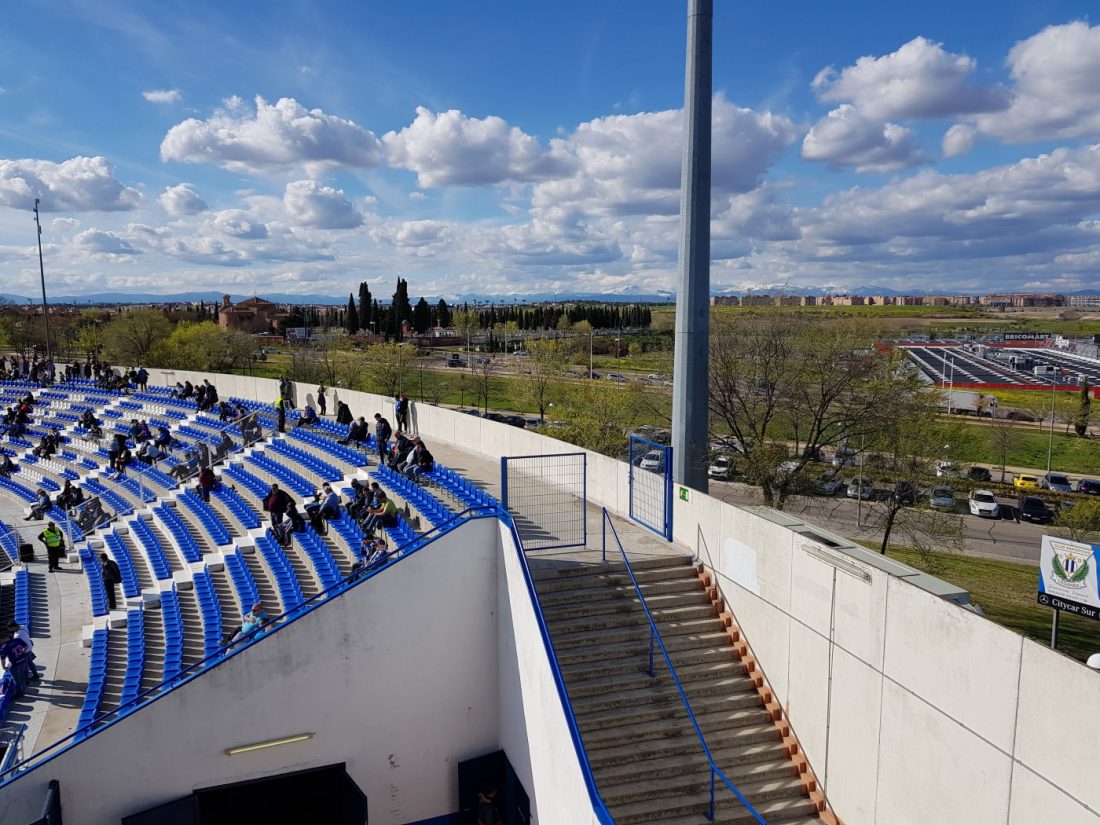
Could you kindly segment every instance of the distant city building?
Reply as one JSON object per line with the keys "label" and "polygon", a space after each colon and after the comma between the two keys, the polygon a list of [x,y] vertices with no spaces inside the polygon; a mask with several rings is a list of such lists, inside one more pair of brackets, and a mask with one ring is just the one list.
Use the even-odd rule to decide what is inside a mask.
{"label": "distant city building", "polygon": [[741,306],[770,306],[774,305],[772,296],[768,295],[746,295],[741,300]]}
{"label": "distant city building", "polygon": [[799,306],[802,299],[799,296],[787,295],[774,296],[773,302],[775,306]]}
{"label": "distant city building", "polygon": [[1068,296],[1067,301],[1069,306],[1075,308],[1089,308],[1091,309],[1100,308],[1100,295],[1078,295],[1076,296]]}
{"label": "distant city building", "polygon": [[832,296],[832,304],[835,306],[860,306],[865,305],[865,300],[863,296],[851,295],[839,295],[837,296]]}
{"label": "distant city building", "polygon": [[741,306],[741,299],[737,296],[712,296],[710,302],[712,306]]}
{"label": "distant city building", "polygon": [[232,305],[230,295],[224,295],[219,310],[219,325],[221,329],[231,332],[257,333],[280,332],[282,325],[290,314],[280,306],[263,298],[252,297]]}
{"label": "distant city building", "polygon": [[806,296],[801,296],[798,300],[800,306],[814,306],[818,304],[818,297],[811,295],[804,295]]}
{"label": "distant city building", "polygon": [[979,303],[984,306],[997,307],[1012,307],[1016,308],[1029,307],[1045,307],[1062,306],[1066,304],[1066,297],[1052,293],[1041,293],[1039,294],[994,294],[983,296],[979,299]]}
{"label": "distant city building", "polygon": [[889,305],[894,303],[894,297],[883,295],[878,295],[876,296],[869,296],[866,302],[870,305],[882,306]]}

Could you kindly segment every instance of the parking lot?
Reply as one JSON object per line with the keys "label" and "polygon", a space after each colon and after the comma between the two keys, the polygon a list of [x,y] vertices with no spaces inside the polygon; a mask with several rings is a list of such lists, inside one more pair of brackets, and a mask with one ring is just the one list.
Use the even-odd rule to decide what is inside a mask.
{"label": "parking lot", "polygon": [[1100,384],[1100,362],[1053,349],[1000,347],[986,348],[984,352],[973,346],[936,346],[904,345],[909,357],[933,383],[961,386],[982,386],[1030,388],[1051,387],[1048,378],[1036,376],[1031,370],[1018,368],[1002,360],[996,360],[985,356],[994,353],[1032,362],[1039,367],[1048,366],[1058,370],[1060,386],[1076,385],[1079,375],[1087,378],[1090,384]]}

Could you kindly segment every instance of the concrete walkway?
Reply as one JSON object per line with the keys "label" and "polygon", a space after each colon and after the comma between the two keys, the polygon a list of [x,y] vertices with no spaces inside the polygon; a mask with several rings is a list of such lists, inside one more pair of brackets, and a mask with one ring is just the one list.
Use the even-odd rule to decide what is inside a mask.
{"label": "concrete walkway", "polygon": [[45,526],[45,522],[25,522],[22,505],[5,494],[0,497],[0,521],[16,530],[22,540],[35,546],[36,560],[23,565],[29,574],[32,621],[30,630],[35,646],[37,668],[42,675],[42,681],[31,683],[26,694],[14,703],[6,719],[9,725],[27,724],[22,753],[27,757],[75,731],[87,683],[90,652],[81,645],[82,628],[92,622],[89,588],[80,564],[63,562],[61,572],[48,574],[44,548],[35,538]]}

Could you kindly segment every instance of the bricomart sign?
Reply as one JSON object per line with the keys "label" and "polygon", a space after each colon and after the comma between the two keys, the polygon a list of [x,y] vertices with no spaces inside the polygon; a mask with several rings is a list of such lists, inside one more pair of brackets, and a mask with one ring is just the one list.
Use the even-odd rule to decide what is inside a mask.
{"label": "bricomart sign", "polygon": [[1100,593],[1098,589],[1097,558],[1100,546],[1047,536],[1043,536],[1041,547],[1038,604],[1100,620]]}
{"label": "bricomart sign", "polygon": [[1050,338],[1052,334],[1045,332],[1004,332],[1002,338],[1005,341],[1033,341],[1046,340]]}

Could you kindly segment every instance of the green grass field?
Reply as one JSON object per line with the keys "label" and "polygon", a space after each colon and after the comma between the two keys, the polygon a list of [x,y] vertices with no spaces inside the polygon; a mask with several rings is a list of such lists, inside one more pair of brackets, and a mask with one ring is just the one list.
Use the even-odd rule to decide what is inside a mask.
{"label": "green grass field", "polygon": [[[1100,441],[1092,439],[1082,439],[1073,434],[1065,434],[1064,427],[1056,427],[1051,445],[1052,468],[1064,472],[1087,474],[1100,474]],[[1006,465],[1046,470],[1047,454],[1050,435],[1048,430],[1021,427],[1016,430],[1016,443],[1009,452]],[[999,465],[999,461],[990,443],[988,427],[978,424],[964,424],[961,430],[962,438],[951,447],[950,455],[954,461],[966,463],[981,463]]]}
{"label": "green grass field", "polygon": [[[1031,566],[951,554],[930,554],[926,556],[912,550],[890,547],[887,554],[891,557],[969,590],[972,602],[979,604],[988,619],[1037,641],[1048,644],[1050,639],[1052,611],[1036,603],[1038,568]],[[1080,660],[1100,650],[1100,622],[1064,613],[1059,620],[1059,650]]]}

